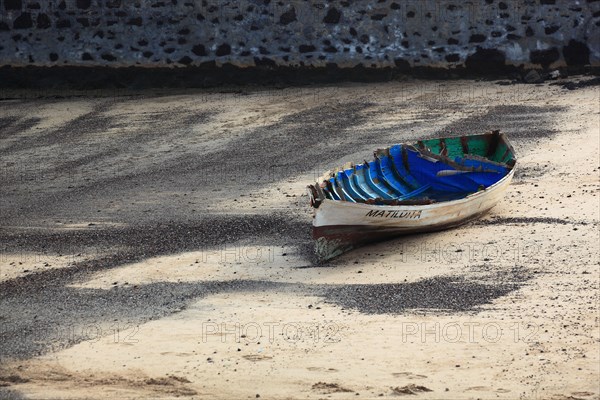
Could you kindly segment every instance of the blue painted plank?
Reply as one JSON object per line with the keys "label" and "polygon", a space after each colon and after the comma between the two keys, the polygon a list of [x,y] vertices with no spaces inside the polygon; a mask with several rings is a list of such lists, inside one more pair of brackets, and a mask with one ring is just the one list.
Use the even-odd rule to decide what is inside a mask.
{"label": "blue painted plank", "polygon": [[367,184],[366,179],[364,174],[365,166],[361,164],[354,167],[354,173],[352,177],[357,188],[359,187],[364,192],[369,195],[370,198],[375,199],[381,197],[378,193],[373,190],[369,184]]}
{"label": "blue painted plank", "polygon": [[343,180],[342,177],[343,174],[339,171],[337,175],[336,173],[335,184],[339,194],[343,194],[344,199],[349,202],[356,203],[355,196],[353,196],[353,192],[349,187],[345,185]]}
{"label": "blue painted plank", "polygon": [[377,193],[384,199],[395,199],[401,195],[401,193],[395,191],[395,190],[385,183],[385,181],[382,177],[378,175],[378,170],[377,166],[375,162],[368,162],[368,168],[364,168],[365,179],[372,189]]}
{"label": "blue painted plank", "polygon": [[392,161],[389,157],[379,154],[375,161],[378,167],[379,171],[379,175],[383,177],[387,184],[393,188],[394,190],[402,195],[408,194],[411,190],[407,185],[396,178],[394,169],[392,165]]}
{"label": "blue painted plank", "polygon": [[406,169],[403,162],[402,157],[402,145],[395,145],[390,148],[390,154],[392,158],[394,166],[399,176],[409,185],[414,189],[420,188],[423,184],[417,181]]}
{"label": "blue painted plank", "polygon": [[363,201],[369,199],[363,195],[355,186],[352,180],[348,178],[347,172],[352,170],[348,170],[346,171],[342,171],[338,172],[337,177],[339,181],[343,182],[344,186],[351,197],[356,200]]}
{"label": "blue painted plank", "polygon": [[335,185],[335,181],[334,178],[330,178],[327,182],[328,182],[328,185],[327,185],[330,192],[330,193],[334,199],[335,200],[341,200],[341,198],[339,194],[337,193]]}

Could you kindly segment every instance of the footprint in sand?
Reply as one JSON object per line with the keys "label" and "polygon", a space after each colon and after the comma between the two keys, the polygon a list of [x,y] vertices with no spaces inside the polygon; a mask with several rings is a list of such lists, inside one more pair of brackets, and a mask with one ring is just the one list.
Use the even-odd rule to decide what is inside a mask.
{"label": "footprint in sand", "polygon": [[432,390],[424,386],[410,384],[405,386],[392,388],[392,393],[395,395],[415,395],[424,392],[432,392]]}
{"label": "footprint in sand", "polygon": [[184,357],[193,356],[195,355],[191,353],[177,352],[162,352],[159,354],[164,356],[173,355],[179,357]]}
{"label": "footprint in sand", "polygon": [[485,386],[473,386],[475,387],[470,387],[465,390],[467,391],[493,391],[493,388]]}
{"label": "footprint in sand", "polygon": [[[590,392],[585,392],[581,391],[583,392],[572,392],[571,395],[554,395],[551,400],[588,400],[589,396],[591,396],[595,394]],[[600,397],[595,397],[592,399],[600,399]]]}
{"label": "footprint in sand", "polygon": [[252,354],[250,355],[244,355],[243,358],[248,360],[251,361],[259,361],[271,359],[273,358],[272,356],[260,355],[256,354]]}
{"label": "footprint in sand", "polygon": [[420,379],[427,378],[427,376],[418,374],[415,374],[411,372],[400,372],[396,373],[393,373],[391,374],[395,377],[400,377],[410,379]]}
{"label": "footprint in sand", "polygon": [[307,367],[307,371],[308,370],[312,372],[338,372],[338,370],[334,368],[315,367]]}
{"label": "footprint in sand", "polygon": [[312,389],[321,392],[322,394],[343,393],[353,392],[353,390],[341,386],[339,385],[340,384],[332,383],[319,382],[313,385],[312,384]]}

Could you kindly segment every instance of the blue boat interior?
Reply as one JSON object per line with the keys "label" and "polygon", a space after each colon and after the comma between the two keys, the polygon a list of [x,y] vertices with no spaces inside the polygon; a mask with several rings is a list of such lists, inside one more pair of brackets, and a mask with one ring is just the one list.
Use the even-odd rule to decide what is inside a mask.
{"label": "blue boat interior", "polygon": [[515,163],[514,153],[503,134],[495,131],[489,134],[425,140],[412,144],[398,144],[385,149],[376,151],[374,160],[337,171],[333,176],[319,185],[319,190],[313,189],[327,199],[357,203],[382,204],[419,204],[455,200],[485,189],[499,181],[510,172]]}

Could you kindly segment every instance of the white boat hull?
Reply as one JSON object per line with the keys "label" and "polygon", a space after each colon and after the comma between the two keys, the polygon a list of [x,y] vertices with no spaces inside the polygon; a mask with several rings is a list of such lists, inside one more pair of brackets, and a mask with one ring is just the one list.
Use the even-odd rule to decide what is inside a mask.
{"label": "white boat hull", "polygon": [[396,206],[382,205],[373,205],[324,199],[316,210],[313,222],[313,235],[316,240],[316,248],[317,256],[322,260],[330,259],[361,244],[396,236],[404,234],[439,230],[457,226],[480,216],[487,212],[501,200],[514,175],[514,168],[507,175],[492,186],[463,198],[456,200],[423,205],[400,205]]}

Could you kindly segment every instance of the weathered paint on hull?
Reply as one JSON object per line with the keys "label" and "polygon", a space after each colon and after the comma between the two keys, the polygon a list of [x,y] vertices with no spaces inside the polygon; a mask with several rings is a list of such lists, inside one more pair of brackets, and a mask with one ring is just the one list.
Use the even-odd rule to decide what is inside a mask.
{"label": "weathered paint on hull", "polygon": [[514,168],[511,172],[495,184],[479,192],[458,200],[423,205],[401,206],[372,205],[329,200],[325,199],[316,211],[313,223],[313,236],[316,241],[316,249],[317,257],[322,261],[330,259],[361,245],[406,234],[442,230],[463,224],[484,214],[492,208],[503,196],[514,175]]}

